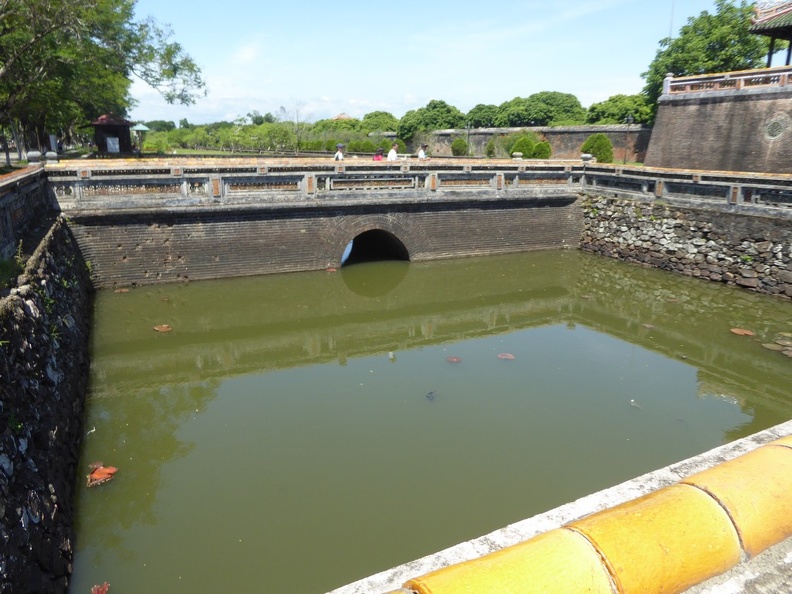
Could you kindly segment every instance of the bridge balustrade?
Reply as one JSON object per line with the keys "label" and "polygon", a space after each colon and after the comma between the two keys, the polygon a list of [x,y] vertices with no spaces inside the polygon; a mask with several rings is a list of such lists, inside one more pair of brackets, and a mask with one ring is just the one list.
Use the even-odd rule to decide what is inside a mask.
{"label": "bridge balustrade", "polygon": [[[318,207],[360,202],[448,200],[501,200],[566,196],[582,194],[603,194],[616,197],[720,204],[724,206],[747,205],[788,213],[792,207],[792,175],[696,171],[623,166],[581,162],[478,161],[468,162],[398,162],[394,164],[332,164],[317,162],[209,164],[172,164],[149,160],[112,164],[106,160],[100,163],[66,162],[30,170],[26,176],[15,176],[0,183],[0,193],[10,205],[10,196],[24,195],[17,189],[26,185],[23,178],[40,179],[44,171],[50,199],[63,212],[149,208],[182,209],[255,207],[272,208],[297,205]],[[20,206],[15,198],[13,210],[18,211]]]}
{"label": "bridge balustrade", "polygon": [[792,66],[780,67],[683,77],[674,78],[669,76],[665,81],[664,93],[677,96],[684,94],[723,91],[731,91],[754,88],[782,88],[792,83]]}

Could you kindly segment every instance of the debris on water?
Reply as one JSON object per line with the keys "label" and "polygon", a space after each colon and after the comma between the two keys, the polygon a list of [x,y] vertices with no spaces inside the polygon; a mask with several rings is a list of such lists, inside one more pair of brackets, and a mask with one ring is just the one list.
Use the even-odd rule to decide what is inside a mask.
{"label": "debris on water", "polygon": [[449,356],[445,358],[447,362],[455,364],[459,363],[462,361],[461,357],[457,356]]}
{"label": "debris on water", "polygon": [[94,585],[91,589],[90,594],[108,594],[109,588],[109,583],[105,582],[101,585]]}
{"label": "debris on water", "polygon": [[648,329],[653,329],[654,327],[654,325],[649,323],[645,323],[641,324],[642,327]]}
{"label": "debris on water", "polygon": [[739,328],[731,328],[731,332],[737,335],[742,336],[753,336],[756,334],[752,331],[747,329]]}
{"label": "debris on water", "polygon": [[115,289],[114,293],[120,294],[124,294],[129,292],[129,289],[125,288],[117,288],[119,289]]}
{"label": "debris on water", "polygon": [[502,360],[514,360],[515,358],[514,354],[508,353],[498,353],[497,357]]}
{"label": "debris on water", "polygon": [[95,426],[86,433],[86,437],[91,434],[95,432],[96,430]]}
{"label": "debris on water", "polygon": [[432,390],[425,395],[426,399],[430,401],[433,401],[437,394],[437,392],[436,390]]}
{"label": "debris on water", "polygon": [[94,462],[89,465],[90,474],[87,477],[87,487],[93,487],[110,481],[118,470],[117,468],[110,466],[104,466],[102,462]]}
{"label": "debris on water", "polygon": [[767,349],[773,351],[784,351],[785,347],[780,344],[774,343],[763,343],[762,346]]}
{"label": "debris on water", "polygon": [[630,405],[641,410],[643,410],[642,406],[639,404],[633,399],[630,400]]}
{"label": "debris on water", "polygon": [[172,331],[172,327],[171,326],[166,324],[161,324],[163,325],[157,325],[153,327],[154,330],[158,332],[165,333]]}

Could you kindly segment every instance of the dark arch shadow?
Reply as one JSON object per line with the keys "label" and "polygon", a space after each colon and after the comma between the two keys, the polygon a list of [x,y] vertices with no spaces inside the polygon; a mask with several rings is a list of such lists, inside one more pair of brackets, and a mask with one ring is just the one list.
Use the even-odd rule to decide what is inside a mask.
{"label": "dark arch shadow", "polygon": [[378,261],[410,261],[409,254],[403,243],[394,234],[378,229],[374,229],[362,233],[353,239],[351,251],[346,259],[342,262],[342,266]]}

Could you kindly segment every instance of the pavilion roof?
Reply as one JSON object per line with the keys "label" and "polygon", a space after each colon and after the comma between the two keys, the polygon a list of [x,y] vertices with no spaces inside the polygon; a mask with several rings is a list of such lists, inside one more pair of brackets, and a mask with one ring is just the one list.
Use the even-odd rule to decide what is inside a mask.
{"label": "pavilion roof", "polygon": [[753,19],[753,24],[749,30],[751,33],[760,34],[782,39],[787,39],[792,40],[792,0],[770,0],[763,2],[758,2],[755,8],[755,15]]}
{"label": "pavilion roof", "polygon": [[133,122],[127,120],[120,116],[113,114],[105,114],[90,123],[93,125],[112,125],[116,126],[121,125],[127,125],[132,126]]}

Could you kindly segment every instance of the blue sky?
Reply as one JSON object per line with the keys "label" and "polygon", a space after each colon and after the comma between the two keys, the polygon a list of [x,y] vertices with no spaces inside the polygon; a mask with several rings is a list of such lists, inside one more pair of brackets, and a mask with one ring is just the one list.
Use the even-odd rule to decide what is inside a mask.
{"label": "blue sky", "polygon": [[173,38],[200,64],[209,94],[192,106],[167,105],[155,91],[137,81],[131,90],[138,103],[129,113],[132,120],[187,120],[194,124],[229,121],[255,110],[277,114],[282,106],[290,116],[299,111],[300,119],[313,121],[345,113],[356,118],[373,111],[385,110],[400,118],[406,111],[424,106],[432,99],[443,100],[465,112],[480,102],[496,104],[542,91],[573,93],[585,107],[616,94],[635,94],[643,88],[642,74],[653,60],[662,38],[676,34],[689,17],[714,11],[714,0],[489,0],[480,3],[463,0],[375,0],[315,1],[227,0],[210,4],[186,0],[136,0],[136,18],[151,17],[173,28]]}

